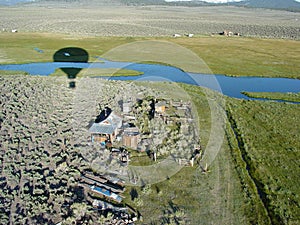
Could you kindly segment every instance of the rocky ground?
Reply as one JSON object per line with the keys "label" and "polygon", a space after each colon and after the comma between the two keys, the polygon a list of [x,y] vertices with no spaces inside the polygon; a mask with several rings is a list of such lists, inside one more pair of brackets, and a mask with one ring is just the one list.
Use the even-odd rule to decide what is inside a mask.
{"label": "rocky ground", "polygon": [[227,30],[246,36],[255,36],[273,38],[279,38],[300,39],[300,14],[291,12],[275,10],[259,9],[250,9],[234,7],[182,7],[160,6],[108,6],[102,5],[93,7],[89,5],[74,6],[57,4],[49,5],[36,5],[34,4],[23,7],[0,7],[0,28],[2,32],[9,32],[13,29],[24,32],[42,32],[65,33],[76,35],[109,36],[171,36],[176,33],[181,34],[190,33],[204,35],[209,35],[213,33],[217,33]]}

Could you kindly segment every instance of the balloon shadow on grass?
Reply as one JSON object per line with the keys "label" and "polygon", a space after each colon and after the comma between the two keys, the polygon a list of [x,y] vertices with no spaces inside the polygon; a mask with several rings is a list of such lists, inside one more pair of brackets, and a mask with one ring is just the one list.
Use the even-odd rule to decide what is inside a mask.
{"label": "balloon shadow on grass", "polygon": [[[53,61],[56,62],[60,62],[79,63],[87,63],[89,58],[88,52],[85,50],[81,48],[73,47],[66,47],[68,48],[63,48],[55,52],[53,56]],[[70,88],[75,88],[76,86],[75,80],[77,75],[81,70],[82,68],[77,67],[73,64],[72,66],[68,67],[62,67],[60,68],[67,76],[70,80],[69,85]]]}

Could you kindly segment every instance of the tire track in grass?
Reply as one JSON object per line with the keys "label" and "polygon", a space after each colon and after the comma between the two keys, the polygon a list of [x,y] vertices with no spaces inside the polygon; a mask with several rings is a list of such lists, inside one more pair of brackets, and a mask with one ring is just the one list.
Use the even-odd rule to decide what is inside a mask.
{"label": "tire track in grass", "polygon": [[233,224],[232,215],[233,214],[229,212],[233,209],[233,199],[231,191],[232,191],[231,178],[232,175],[230,170],[230,166],[228,162],[229,161],[224,162],[226,163],[225,167],[224,172],[225,181],[227,181],[227,186],[223,186],[226,188],[225,191],[225,203],[226,207],[223,207],[223,218],[224,218],[228,219],[226,221],[227,223],[225,224]]}
{"label": "tire track in grass", "polygon": [[214,179],[215,192],[214,194],[217,200],[214,205],[214,208],[217,210],[216,213],[217,218],[221,218],[217,222],[220,224],[235,224],[235,220],[233,220],[232,209],[233,211],[233,202],[234,200],[232,196],[232,186],[231,181],[232,181],[231,177],[232,175],[228,157],[225,151],[221,151],[223,152],[220,152],[220,156],[216,159],[216,164],[214,168],[215,171],[216,169],[216,179]]}
{"label": "tire track in grass", "polygon": [[[221,201],[222,197],[221,194],[220,177],[220,163],[219,156],[216,160],[216,162],[213,169],[216,171],[216,177],[214,180],[214,187],[212,191],[212,195],[214,196],[215,200],[213,203],[212,209],[214,210],[213,216],[214,215],[221,220],[222,210]],[[222,221],[217,221],[220,222],[221,225]]]}

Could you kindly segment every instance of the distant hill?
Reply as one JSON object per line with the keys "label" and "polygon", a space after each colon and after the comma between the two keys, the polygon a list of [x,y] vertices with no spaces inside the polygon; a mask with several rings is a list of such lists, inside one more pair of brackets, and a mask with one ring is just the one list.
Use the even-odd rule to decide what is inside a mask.
{"label": "distant hill", "polygon": [[216,3],[212,0],[202,0],[180,1],[167,2],[164,0],[0,0],[0,5],[13,5],[19,3],[26,3],[30,2],[39,3],[51,3],[76,4],[81,3],[79,4],[94,5],[162,5],[185,6],[209,6],[222,5],[227,6],[229,5],[242,7],[261,8],[276,9],[280,9],[300,12],[300,3],[293,0],[243,0],[239,2],[220,3]]}
{"label": "distant hill", "polygon": [[230,5],[247,7],[260,8],[278,9],[282,9],[296,11],[300,11],[300,3],[295,1],[296,0],[244,0],[240,2],[218,3],[214,3],[214,1],[212,0],[201,0],[181,1],[167,2],[164,0],[118,0],[121,4],[130,5],[167,5],[188,6],[198,6],[219,5]]}
{"label": "distant hill", "polygon": [[0,5],[7,5],[7,6],[19,4],[48,4],[52,5],[59,4],[70,4],[74,5],[78,4],[83,5],[81,4],[100,5],[117,5],[115,4],[121,5],[122,0],[0,0]]}
{"label": "distant hill", "polygon": [[241,6],[257,8],[261,8],[278,9],[285,9],[293,11],[300,11],[300,3],[293,0],[246,0],[239,2],[235,2],[229,3],[230,5]]}
{"label": "distant hill", "polygon": [[204,1],[195,0],[189,1],[183,1],[167,2],[164,0],[0,0],[0,5],[12,5],[25,3],[29,3],[40,4],[38,3],[47,4],[72,4],[97,5],[136,5],[134,6],[143,5],[161,5],[182,6],[198,6],[215,5]]}
{"label": "distant hill", "polygon": [[210,3],[206,3],[208,2],[198,0],[186,1],[180,1],[168,2],[164,0],[119,0],[120,3],[127,5],[163,5],[180,6],[202,6],[213,5]]}
{"label": "distant hill", "polygon": [[21,3],[24,3],[32,1],[33,0],[0,0],[0,5],[13,5]]}

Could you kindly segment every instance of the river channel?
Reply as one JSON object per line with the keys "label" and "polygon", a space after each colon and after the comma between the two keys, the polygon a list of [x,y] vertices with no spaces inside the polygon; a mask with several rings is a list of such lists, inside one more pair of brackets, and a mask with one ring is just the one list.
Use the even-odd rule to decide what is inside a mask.
{"label": "river channel", "polygon": [[197,85],[209,88],[221,92],[226,96],[244,99],[251,99],[240,92],[246,91],[249,92],[280,92],[284,93],[291,92],[295,93],[300,92],[300,80],[296,79],[280,78],[245,77],[233,77],[222,75],[191,73],[185,72],[175,67],[163,65],[153,64],[119,62],[104,60],[102,62],[84,63],[60,62],[31,63],[23,64],[14,64],[0,65],[0,70],[9,70],[24,71],[32,75],[48,76],[56,71],[56,69],[63,68],[78,68],[82,69],[97,68],[119,68],[139,71],[143,73],[142,75],[134,76],[111,76],[106,79],[115,80],[139,80],[162,81],[182,82],[183,83]]}

